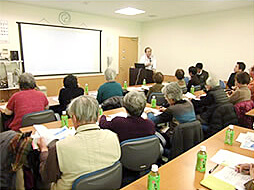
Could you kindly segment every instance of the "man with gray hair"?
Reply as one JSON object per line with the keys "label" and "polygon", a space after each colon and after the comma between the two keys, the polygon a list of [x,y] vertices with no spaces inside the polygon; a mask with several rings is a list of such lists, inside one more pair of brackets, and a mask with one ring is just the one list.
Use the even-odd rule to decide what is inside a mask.
{"label": "man with gray hair", "polygon": [[205,124],[208,123],[211,116],[215,110],[215,108],[219,106],[224,104],[229,103],[229,99],[226,94],[225,92],[220,86],[219,80],[214,76],[210,76],[207,80],[205,86],[207,91],[205,96],[200,97],[200,100],[195,100],[193,99],[191,100],[193,104],[195,109],[195,112],[198,116],[200,113],[201,123]]}
{"label": "man with gray hair", "polygon": [[142,118],[141,116],[143,112],[146,105],[146,98],[143,92],[131,91],[125,95],[123,101],[123,105],[127,112],[127,117],[116,117],[111,120],[112,121],[107,121],[106,117],[105,115],[101,116],[99,124],[101,128],[108,129],[109,129],[118,134],[119,140],[121,142],[128,139],[143,137],[155,134],[155,126],[153,122],[147,119]]}
{"label": "man with gray hair", "polygon": [[98,90],[97,99],[100,104],[104,101],[114,96],[123,96],[123,92],[121,84],[116,82],[115,79],[116,75],[116,71],[115,70],[111,68],[107,68],[104,73],[105,77],[105,78],[107,81],[107,82],[100,86]]}
{"label": "man with gray hair", "polygon": [[76,134],[59,141],[48,149],[43,138],[40,138],[38,144],[41,150],[40,161],[41,159],[40,168],[40,172],[42,177],[45,182],[53,182],[51,185],[51,189],[55,189],[62,190],[66,189],[71,190],[73,181],[82,175],[105,168],[112,165],[120,159],[121,152],[118,138],[116,134],[109,130],[102,130],[96,123],[98,118],[99,106],[95,98],[88,96],[79,96],[73,100],[68,107],[68,112],[72,119],[73,124],[76,130]]}
{"label": "man with gray hair", "polygon": [[170,122],[174,120],[178,123],[184,123],[191,122],[196,120],[196,118],[194,110],[192,103],[188,100],[181,99],[183,98],[182,90],[177,82],[171,82],[162,89],[162,93],[163,93],[170,106],[167,108],[160,108],[163,113],[155,117],[151,110],[147,110],[148,118],[150,119],[156,124],[168,122]]}

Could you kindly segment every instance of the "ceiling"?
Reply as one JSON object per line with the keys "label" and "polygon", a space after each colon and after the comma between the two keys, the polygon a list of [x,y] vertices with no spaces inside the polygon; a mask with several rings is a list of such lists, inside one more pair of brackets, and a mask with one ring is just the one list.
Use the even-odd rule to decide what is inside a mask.
{"label": "ceiling", "polygon": [[[53,0],[49,1],[45,0],[41,1],[37,0],[32,1],[16,0],[7,0],[12,2],[26,4],[43,7],[58,9],[68,11],[80,12],[81,13],[98,15],[107,17],[129,19],[140,22],[146,22],[152,20],[171,18],[205,13],[210,12],[227,10],[249,6],[254,7],[254,0],[240,0],[236,1],[230,0],[175,0],[166,0],[162,1],[156,0],[151,1],[147,0],[131,1],[125,1],[121,0],[109,1],[103,0],[105,1],[98,0],[88,1],[64,0],[66,1]],[[125,7],[131,7],[147,11],[146,13],[139,15],[131,16],[127,16],[114,13],[114,11]]]}

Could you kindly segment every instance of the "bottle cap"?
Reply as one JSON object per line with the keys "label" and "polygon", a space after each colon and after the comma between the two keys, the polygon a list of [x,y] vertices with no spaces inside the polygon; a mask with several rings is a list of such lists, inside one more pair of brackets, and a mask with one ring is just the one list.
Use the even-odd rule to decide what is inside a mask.
{"label": "bottle cap", "polygon": [[123,81],[126,83],[128,81]]}
{"label": "bottle cap", "polygon": [[158,172],[158,165],[154,164],[153,163],[151,170],[151,171],[156,172]]}
{"label": "bottle cap", "polygon": [[233,130],[234,129],[234,125],[229,125],[229,129]]}
{"label": "bottle cap", "polygon": [[151,97],[154,99],[157,97],[153,96]]}
{"label": "bottle cap", "polygon": [[103,106],[99,105],[99,109],[100,108]]}
{"label": "bottle cap", "polygon": [[202,151],[206,151],[206,146],[200,146],[200,150]]}
{"label": "bottle cap", "polygon": [[85,85],[88,86],[87,82]]}
{"label": "bottle cap", "polygon": [[66,111],[62,111],[62,115],[66,115]]}

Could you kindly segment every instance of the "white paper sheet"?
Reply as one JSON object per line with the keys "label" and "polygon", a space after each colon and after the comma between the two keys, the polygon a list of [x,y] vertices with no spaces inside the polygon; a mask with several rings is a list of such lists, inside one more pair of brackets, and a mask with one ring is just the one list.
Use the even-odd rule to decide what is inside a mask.
{"label": "white paper sheet", "polygon": [[6,110],[5,109],[7,105],[7,103],[3,105],[0,105],[0,107],[2,110]]}
{"label": "white paper sheet", "polygon": [[244,142],[247,136],[247,133],[240,133],[237,138],[236,141],[241,143]]}
{"label": "white paper sheet", "polygon": [[249,157],[226,150],[220,149],[211,159],[212,162],[222,165],[232,167],[230,168],[235,168],[235,166],[239,164],[250,163],[254,163],[254,159]]}
{"label": "white paper sheet", "polygon": [[188,91],[185,95],[184,93],[184,96],[190,99],[196,99],[196,96],[189,92]]}
{"label": "white paper sheet", "polygon": [[239,190],[243,190],[245,189],[244,184],[250,180],[251,180],[251,177],[249,175],[245,175],[240,173],[238,173],[232,168],[228,167],[224,167],[223,169],[214,174],[214,178],[215,177],[224,181],[234,186],[235,186],[235,188]]}

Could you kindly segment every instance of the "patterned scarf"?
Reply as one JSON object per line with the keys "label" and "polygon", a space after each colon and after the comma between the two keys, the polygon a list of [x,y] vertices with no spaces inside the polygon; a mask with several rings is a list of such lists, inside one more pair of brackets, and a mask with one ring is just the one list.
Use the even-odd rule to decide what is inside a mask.
{"label": "patterned scarf", "polygon": [[17,133],[10,142],[9,147],[9,151],[14,155],[11,166],[12,167],[12,171],[16,172],[18,170],[27,162],[27,156],[32,149],[32,139],[33,138],[29,137],[31,133]]}

